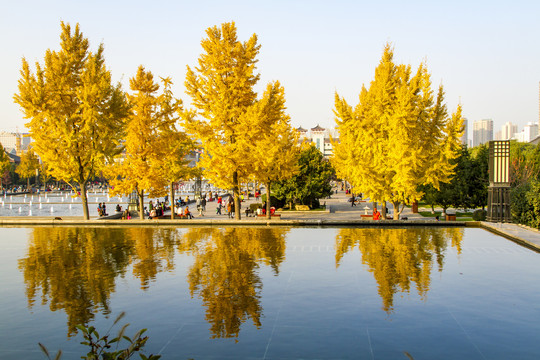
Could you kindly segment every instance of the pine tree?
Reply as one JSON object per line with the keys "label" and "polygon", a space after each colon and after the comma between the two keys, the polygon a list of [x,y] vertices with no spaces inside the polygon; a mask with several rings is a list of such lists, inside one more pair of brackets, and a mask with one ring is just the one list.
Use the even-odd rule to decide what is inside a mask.
{"label": "pine tree", "polygon": [[[206,30],[207,37],[200,42],[204,51],[198,58],[198,66],[193,69],[188,66],[185,84],[193,105],[197,110],[186,116],[186,130],[200,140],[204,151],[199,164],[204,170],[204,174],[214,186],[233,190],[235,209],[240,209],[239,193],[241,181],[249,178],[253,161],[242,139],[248,137],[250,129],[245,125],[246,118],[245,113],[256,102],[256,94],[253,88],[260,76],[255,73],[256,57],[260,49],[255,33],[247,42],[240,42],[237,37],[236,25],[232,22],[212,27]],[[235,218],[240,220],[240,211],[235,211]]]}
{"label": "pine tree", "polygon": [[347,179],[358,192],[362,192],[374,201],[391,201],[394,205],[394,219],[398,219],[403,208],[399,209],[400,204],[408,203],[421,198],[422,194],[419,190],[419,185],[433,184],[437,189],[440,182],[449,182],[455,166],[451,160],[458,155],[460,147],[459,139],[463,129],[463,122],[460,105],[453,115],[449,118],[444,101],[444,91],[440,85],[435,101],[431,87],[430,76],[425,65],[421,64],[413,76],[410,65],[396,65],[393,60],[393,51],[387,43],[380,62],[375,71],[375,77],[368,89],[363,87],[360,96],[360,102],[354,109],[336,93],[335,98],[335,111],[337,125],[340,135],[340,143],[334,143],[334,165],[339,176]]}
{"label": "pine tree", "polygon": [[19,92],[14,97],[15,102],[21,106],[25,118],[31,121],[25,125],[30,129],[35,151],[47,166],[51,175],[70,184],[76,191],[76,183],[80,187],[85,219],[89,219],[88,203],[86,191],[87,182],[102,170],[107,160],[118,152],[122,126],[128,111],[125,100],[125,96],[119,85],[113,86],[111,82],[111,73],[105,68],[104,49],[102,43],[95,53],[90,51],[88,39],[84,38],[77,24],[73,32],[70,25],[61,22],[61,49],[57,51],[47,50],[43,67],[37,62],[35,75],[30,69],[28,62],[23,57],[21,75],[18,86]]}

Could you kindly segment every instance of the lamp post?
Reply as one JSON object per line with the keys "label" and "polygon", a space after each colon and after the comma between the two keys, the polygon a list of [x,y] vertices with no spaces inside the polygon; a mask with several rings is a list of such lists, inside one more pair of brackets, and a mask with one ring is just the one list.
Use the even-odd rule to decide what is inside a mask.
{"label": "lamp post", "polygon": [[494,222],[511,222],[510,201],[510,173],[509,169],[510,159],[510,140],[498,141],[489,141],[489,176],[487,221]]}

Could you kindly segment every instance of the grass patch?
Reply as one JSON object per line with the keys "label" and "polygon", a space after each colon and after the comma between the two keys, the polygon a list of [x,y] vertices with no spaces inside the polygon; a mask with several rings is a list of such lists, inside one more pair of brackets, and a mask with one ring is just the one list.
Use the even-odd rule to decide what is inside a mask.
{"label": "grass patch", "polygon": [[[456,221],[472,221],[472,212],[459,212],[455,213],[456,217]],[[428,217],[433,218],[437,216],[442,220],[442,212],[438,211],[437,210],[434,214],[430,211],[419,211],[419,214],[423,216],[424,217]]]}

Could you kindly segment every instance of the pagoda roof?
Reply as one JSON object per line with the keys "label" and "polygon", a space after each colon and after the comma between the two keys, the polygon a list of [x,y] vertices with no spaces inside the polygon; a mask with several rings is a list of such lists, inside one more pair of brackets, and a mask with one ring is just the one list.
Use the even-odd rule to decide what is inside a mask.
{"label": "pagoda roof", "polygon": [[311,128],[311,131],[325,131],[325,128],[320,127],[320,126],[318,123],[317,126],[313,128]]}
{"label": "pagoda roof", "polygon": [[307,130],[303,128],[301,126],[296,129],[298,132],[307,132]]}

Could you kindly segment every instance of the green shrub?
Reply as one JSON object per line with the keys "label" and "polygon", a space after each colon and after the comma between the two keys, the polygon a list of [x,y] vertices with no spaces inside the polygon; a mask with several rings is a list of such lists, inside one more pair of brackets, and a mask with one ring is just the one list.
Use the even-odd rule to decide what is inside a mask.
{"label": "green shrub", "polygon": [[534,190],[529,182],[521,184],[511,189],[511,206],[512,222],[522,224],[529,226],[535,226],[536,218],[534,208],[534,198],[533,200]]}
{"label": "green shrub", "polygon": [[485,221],[487,212],[484,210],[480,209],[473,211],[472,217],[474,221]]}

